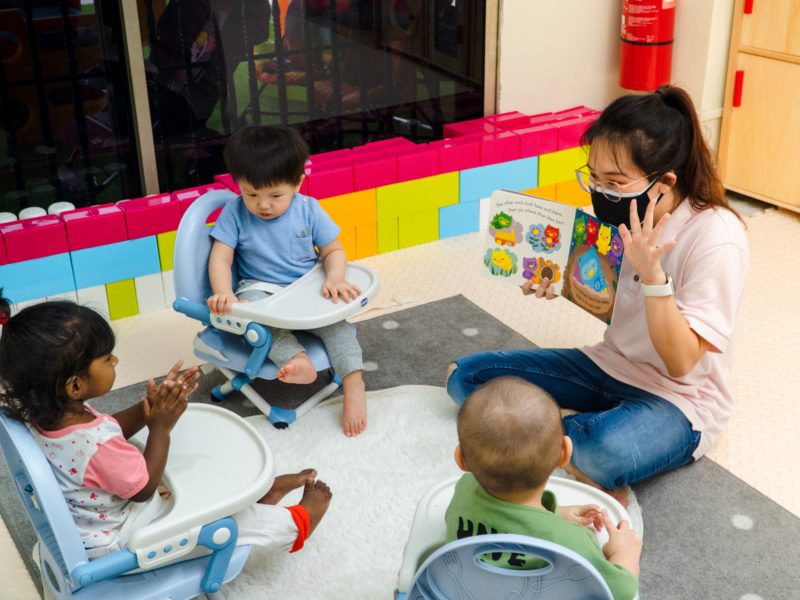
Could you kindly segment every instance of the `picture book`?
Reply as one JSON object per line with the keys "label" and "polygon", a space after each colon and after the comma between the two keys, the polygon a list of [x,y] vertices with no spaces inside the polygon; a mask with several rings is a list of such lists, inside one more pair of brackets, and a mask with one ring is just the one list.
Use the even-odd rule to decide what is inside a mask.
{"label": "picture book", "polygon": [[519,285],[530,279],[536,287],[544,278],[549,279],[554,291],[610,325],[624,250],[622,240],[616,227],[604,223],[588,213],[569,205],[516,192],[501,190],[492,194],[487,233],[487,249],[483,259],[484,267],[492,277],[502,278]]}

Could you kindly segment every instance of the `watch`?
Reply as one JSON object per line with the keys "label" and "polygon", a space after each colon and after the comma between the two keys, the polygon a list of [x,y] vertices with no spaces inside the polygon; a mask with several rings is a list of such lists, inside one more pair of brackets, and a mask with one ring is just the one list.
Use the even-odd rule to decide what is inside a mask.
{"label": "watch", "polygon": [[666,277],[666,282],[662,284],[647,284],[643,282],[641,284],[641,288],[642,292],[645,297],[662,297],[674,295],[675,290],[672,278],[669,273],[665,273]]}

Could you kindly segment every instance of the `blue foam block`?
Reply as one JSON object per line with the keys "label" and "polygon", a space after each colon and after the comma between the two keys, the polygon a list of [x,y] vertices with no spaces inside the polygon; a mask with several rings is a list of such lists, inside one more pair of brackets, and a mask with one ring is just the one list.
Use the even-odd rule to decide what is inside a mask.
{"label": "blue foam block", "polygon": [[490,197],[493,191],[501,189],[520,191],[538,187],[538,157],[532,157],[460,171],[459,202],[469,202],[479,200],[486,197]]}
{"label": "blue foam block", "polygon": [[76,288],[81,289],[152,274],[160,272],[160,263],[156,235],[147,237],[71,252]]}
{"label": "blue foam block", "polygon": [[479,223],[480,201],[464,202],[452,205],[439,208],[439,235],[440,239],[477,231],[479,230]]}
{"label": "blue foam block", "polygon": [[0,266],[0,287],[4,288],[3,295],[8,298],[14,303],[27,301],[76,290],[72,273],[72,266],[69,253],[62,253],[41,258]]}

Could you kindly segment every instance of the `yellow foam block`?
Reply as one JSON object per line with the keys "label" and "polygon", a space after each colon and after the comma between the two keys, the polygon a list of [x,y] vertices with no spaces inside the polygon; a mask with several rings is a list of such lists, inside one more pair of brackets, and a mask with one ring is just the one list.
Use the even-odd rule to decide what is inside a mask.
{"label": "yellow foam block", "polygon": [[538,182],[540,187],[543,187],[567,181],[575,178],[575,170],[585,165],[588,157],[588,149],[584,147],[578,147],[543,155],[539,157],[539,177]]}
{"label": "yellow foam block", "polygon": [[343,228],[377,222],[376,195],[376,189],[371,189],[328,198],[319,201],[320,205],[337,224]]}
{"label": "yellow foam block", "polygon": [[439,239],[439,215],[438,208],[407,215],[403,215],[398,218],[399,226],[399,247],[403,248],[428,242],[434,241]]}
{"label": "yellow foam block", "polygon": [[377,249],[378,253],[383,253],[398,249],[398,218],[390,218],[377,222]]}
{"label": "yellow foam block", "polygon": [[177,231],[170,232],[157,234],[157,243],[160,261],[161,271],[168,271],[173,269],[173,263],[174,249]]}
{"label": "yellow foam block", "polygon": [[556,184],[556,200],[560,202],[581,208],[591,204],[591,197],[580,185],[574,178],[572,180],[563,182]]}
{"label": "yellow foam block", "polygon": [[551,185],[529,189],[522,192],[529,195],[547,199],[552,200],[556,200],[557,190],[556,185]]}
{"label": "yellow foam block", "polygon": [[134,279],[129,279],[107,284],[105,285],[108,302],[110,319],[114,320],[123,318],[133,316],[139,313],[135,283]]}
{"label": "yellow foam block", "polygon": [[378,254],[378,248],[377,223],[373,223],[356,226],[355,230],[356,244],[356,258],[363,258]]}
{"label": "yellow foam block", "polygon": [[459,199],[459,172],[451,172],[430,177],[407,181],[377,188],[377,217],[379,221],[403,215],[414,214],[457,203]]}

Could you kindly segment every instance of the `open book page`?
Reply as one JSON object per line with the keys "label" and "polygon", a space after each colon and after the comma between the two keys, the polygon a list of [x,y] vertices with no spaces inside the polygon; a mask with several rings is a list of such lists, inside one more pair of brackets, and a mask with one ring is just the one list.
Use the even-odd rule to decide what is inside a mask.
{"label": "open book page", "polygon": [[529,280],[538,285],[546,277],[556,292],[608,324],[611,320],[623,255],[623,244],[616,228],[601,222],[588,213],[568,205],[524,194],[502,190],[493,193],[487,232],[487,248],[483,258],[484,269],[492,276],[520,285]]}

